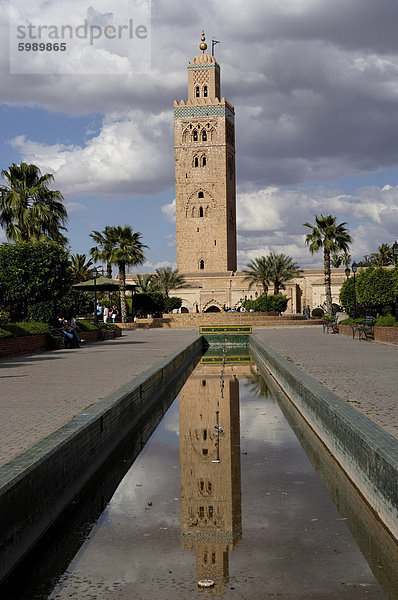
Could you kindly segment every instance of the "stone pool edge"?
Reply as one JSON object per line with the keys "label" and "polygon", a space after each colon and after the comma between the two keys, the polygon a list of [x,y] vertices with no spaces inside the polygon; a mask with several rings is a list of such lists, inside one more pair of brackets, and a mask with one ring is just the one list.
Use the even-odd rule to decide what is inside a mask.
{"label": "stone pool edge", "polygon": [[250,347],[259,364],[260,370],[266,368],[338,462],[389,531],[398,541],[398,442],[365,416],[273,350],[254,334],[250,338]]}
{"label": "stone pool edge", "polygon": [[0,467],[0,581],[5,578],[63,511],[130,430],[157,402],[164,388],[169,385],[183,373],[195,357],[203,352],[203,339],[199,335],[195,340],[170,354],[130,382],[96,403],[48,436]]}

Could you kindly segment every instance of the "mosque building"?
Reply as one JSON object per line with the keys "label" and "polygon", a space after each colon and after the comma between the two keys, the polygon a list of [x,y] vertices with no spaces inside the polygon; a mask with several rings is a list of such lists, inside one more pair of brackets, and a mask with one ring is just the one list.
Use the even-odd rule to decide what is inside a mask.
{"label": "mosque building", "polygon": [[[176,228],[177,269],[184,277],[189,287],[176,290],[173,294],[183,299],[181,313],[217,312],[226,309],[238,309],[244,299],[253,299],[262,294],[262,286],[251,285],[242,271],[237,271],[236,178],[235,165],[235,113],[233,105],[221,95],[220,67],[213,53],[208,53],[203,31],[200,46],[201,52],[188,63],[188,91],[187,100],[174,101]],[[325,300],[323,269],[304,269],[302,276],[288,282],[283,292],[289,299],[286,314],[300,313],[308,303],[311,309],[322,304]],[[339,291],[345,278],[343,269],[332,269],[332,301],[338,302]],[[268,293],[273,293],[272,285]]]}

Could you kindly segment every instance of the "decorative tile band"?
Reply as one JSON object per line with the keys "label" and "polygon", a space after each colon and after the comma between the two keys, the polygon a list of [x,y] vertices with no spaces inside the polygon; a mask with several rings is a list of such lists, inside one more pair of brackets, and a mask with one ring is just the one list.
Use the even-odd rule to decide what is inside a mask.
{"label": "decorative tile band", "polygon": [[228,118],[234,124],[234,115],[230,109],[225,105],[210,105],[208,106],[192,106],[180,107],[174,108],[174,115],[175,119],[182,118],[193,118],[211,116],[209,117],[220,116],[224,116]]}
{"label": "decorative tile band", "polygon": [[200,70],[216,68],[216,66],[219,70],[219,66],[214,64],[211,64],[207,65],[189,65],[187,66],[187,70]]}

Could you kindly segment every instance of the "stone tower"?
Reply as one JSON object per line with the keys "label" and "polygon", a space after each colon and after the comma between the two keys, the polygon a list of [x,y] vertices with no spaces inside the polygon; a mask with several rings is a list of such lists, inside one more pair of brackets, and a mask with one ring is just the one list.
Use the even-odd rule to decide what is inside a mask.
{"label": "stone tower", "polygon": [[205,53],[207,46],[202,33],[201,53],[193,58],[192,62],[188,64],[188,100],[174,101],[175,133],[176,228],[177,266],[181,273],[196,273],[200,274],[236,271],[236,207],[234,107],[221,97],[220,84],[220,68],[213,55]]}

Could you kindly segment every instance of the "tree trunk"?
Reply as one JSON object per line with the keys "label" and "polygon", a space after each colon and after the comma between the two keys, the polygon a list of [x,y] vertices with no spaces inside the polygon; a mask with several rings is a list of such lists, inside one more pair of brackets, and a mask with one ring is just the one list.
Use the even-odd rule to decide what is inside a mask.
{"label": "tree trunk", "polygon": [[324,270],[325,280],[324,280],[326,299],[326,304],[327,312],[332,316],[332,305],[331,282],[331,271],[330,254],[330,250],[324,247]]}
{"label": "tree trunk", "polygon": [[120,291],[121,311],[121,322],[126,324],[127,318],[127,308],[126,297],[125,274],[125,263],[118,263],[119,271],[119,287]]}
{"label": "tree trunk", "polygon": [[112,265],[109,263],[107,263],[107,277],[111,279],[112,277]]}

